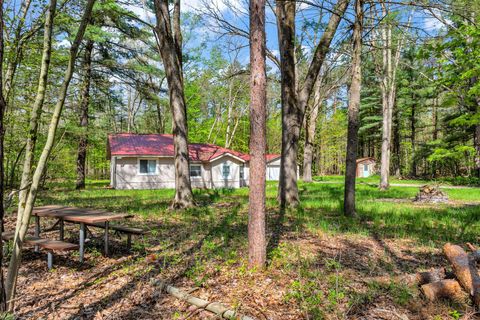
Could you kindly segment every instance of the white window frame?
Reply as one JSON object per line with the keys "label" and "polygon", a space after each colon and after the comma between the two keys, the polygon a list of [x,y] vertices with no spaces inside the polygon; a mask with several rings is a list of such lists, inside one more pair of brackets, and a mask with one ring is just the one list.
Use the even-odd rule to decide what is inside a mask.
{"label": "white window frame", "polygon": [[[138,166],[137,174],[140,175],[144,176],[153,175],[158,175],[158,172],[157,159],[153,158],[138,158],[137,161],[137,168]],[[155,161],[155,172],[151,173],[152,172],[142,173],[140,171],[140,162],[141,160],[150,161]],[[147,171],[149,167],[147,162]]]}
{"label": "white window frame", "polygon": [[[222,176],[221,174],[222,178],[222,179],[227,180],[231,180],[232,178],[232,168],[231,164],[227,161],[227,162],[222,163],[222,171],[221,169]],[[224,174],[224,167],[227,166],[229,167],[229,173],[227,177]]]}
{"label": "white window frame", "polygon": [[[189,172],[190,178],[197,179],[201,179],[202,177],[202,165],[200,164],[190,164],[189,168]],[[192,176],[191,173],[191,168],[194,166],[199,167],[200,169],[200,175],[198,176]]]}

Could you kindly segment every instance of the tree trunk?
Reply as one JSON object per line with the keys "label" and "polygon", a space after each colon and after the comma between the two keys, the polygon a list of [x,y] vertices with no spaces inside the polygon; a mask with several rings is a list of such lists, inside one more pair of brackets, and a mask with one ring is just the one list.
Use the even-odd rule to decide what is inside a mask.
{"label": "tree trunk", "polygon": [[398,108],[395,108],[395,110],[393,120],[393,170],[394,174],[397,178],[401,176],[401,152],[400,121],[400,117]]}
{"label": "tree trunk", "polygon": [[450,279],[443,280],[434,282],[422,285],[421,289],[428,301],[434,301],[438,300],[442,298],[459,298],[462,294],[462,290],[459,284],[456,280]]}
{"label": "tree trunk", "polygon": [[[3,90],[0,90],[0,232],[3,232],[4,218],[4,148],[4,115],[6,107],[6,103],[3,94]],[[4,282],[3,261],[3,240],[0,238],[0,312],[4,312],[6,309],[6,299]],[[3,73],[4,49],[4,23],[3,10],[1,10],[0,15],[0,88],[3,88]],[[3,8],[3,0],[0,0],[0,8]]]}
{"label": "tree trunk", "polygon": [[448,243],[443,246],[443,251],[448,260],[451,264],[456,277],[461,286],[471,295],[474,303],[477,308],[480,306],[480,278],[476,268],[470,260],[467,253],[458,245],[453,245]]}
{"label": "tree trunk", "polygon": [[14,186],[16,171],[17,166],[20,161],[22,155],[26,148],[26,143],[25,143],[20,150],[17,155],[13,163],[12,164],[10,173],[10,177],[9,179],[5,179],[5,183],[7,187],[11,188],[15,187]]}
{"label": "tree trunk", "polygon": [[[478,178],[480,178],[480,123],[476,123],[474,130],[474,141],[475,155],[474,159],[475,165],[475,173]],[[476,108],[476,112],[480,114],[480,97],[477,97],[476,100],[477,105]]]}
{"label": "tree trunk", "polygon": [[[396,74],[398,67],[401,52],[404,40],[404,35],[398,40],[396,48],[395,56],[393,56],[392,37],[392,25],[388,21],[381,31],[382,45],[382,67],[379,72],[381,77],[382,107],[383,114],[382,129],[381,164],[380,172],[381,176],[379,190],[387,190],[389,187],[391,150],[392,127],[392,119],[396,96]],[[386,17],[389,13],[386,1],[381,1],[382,13]],[[412,16],[410,16],[407,25],[409,27]]]}
{"label": "tree trunk", "polygon": [[5,79],[2,85],[4,92],[5,107],[7,107],[10,96],[15,74],[18,66],[23,56],[23,46],[25,41],[22,37],[21,33],[27,19],[27,18],[32,0],[26,0],[21,2],[21,16],[19,17],[19,21],[13,33],[14,37],[12,45],[12,49],[13,53],[9,56],[8,62],[6,66]]}
{"label": "tree trunk", "polygon": [[266,46],[265,23],[265,0],[250,0],[250,63],[251,67],[250,84],[250,156],[250,175],[248,237],[249,261],[249,267],[264,268],[266,261],[266,239],[265,230],[266,192],[265,188],[266,184],[266,160],[265,156],[266,148],[266,86],[267,82],[266,73]]}
{"label": "tree trunk", "polygon": [[36,96],[29,119],[29,126],[26,145],[25,154],[20,185],[18,209],[17,212],[17,216],[16,233],[19,228],[22,218],[24,209],[26,205],[26,199],[31,176],[31,172],[33,164],[34,154],[37,137],[38,123],[41,116],[43,106],[45,98],[51,54],[51,48],[53,24],[56,8],[57,0],[51,0],[49,6],[46,16],[44,32],[43,48],[40,73]]}
{"label": "tree trunk", "polygon": [[[390,167],[391,151],[392,121],[393,109],[393,103],[391,103],[391,99],[392,93],[391,94],[392,71],[392,43],[391,39],[392,31],[392,26],[388,23],[382,30],[382,40],[383,44],[382,53],[383,60],[382,90],[382,112],[383,114],[382,129],[381,166],[380,175],[381,173],[380,190],[387,190],[389,187]],[[385,15],[387,14],[386,10],[382,13]]]}
{"label": "tree trunk", "polygon": [[279,187],[280,206],[294,206],[298,204],[297,169],[297,157],[298,145],[303,118],[312,92],[319,73],[330,47],[331,43],[342,17],[348,6],[349,0],[339,0],[333,11],[326,28],[316,48],[302,87],[295,93],[294,39],[295,34],[293,17],[295,13],[295,1],[283,1],[277,1],[277,20],[281,58],[282,88],[282,152]]}
{"label": "tree trunk", "polygon": [[175,184],[176,188],[175,197],[171,208],[186,208],[194,205],[189,172],[188,140],[187,123],[187,117],[183,83],[181,60],[181,54],[178,47],[178,34],[174,37],[172,34],[172,30],[168,5],[168,0],[155,0],[154,3],[157,21],[156,28],[156,34],[158,38],[158,46],[164,65],[169,91],[170,102],[173,121],[173,132],[175,163]]}
{"label": "tree trunk", "polygon": [[358,145],[359,113],[361,90],[361,62],[362,40],[363,18],[363,0],[355,0],[355,7],[356,17],[353,32],[353,46],[352,69],[352,79],[350,87],[350,92],[348,110],[348,124],[347,141],[346,164],[344,200],[344,213],[348,216],[356,216],[355,207],[355,184],[357,168],[356,161]]}
{"label": "tree trunk", "polygon": [[320,97],[319,90],[317,90],[315,101],[310,111],[306,120],[305,136],[303,168],[303,182],[312,182],[312,166],[313,160],[314,146],[316,127],[318,116],[319,110],[323,101]]}
{"label": "tree trunk", "polygon": [[77,160],[77,173],[76,188],[77,190],[85,188],[86,163],[88,140],[88,110],[90,99],[90,88],[92,68],[91,66],[92,58],[92,53],[94,45],[93,40],[88,40],[85,47],[84,66],[84,79],[81,90],[80,115],[80,124],[81,133],[79,138]]}
{"label": "tree trunk", "polygon": [[[416,111],[416,105],[412,103],[411,109],[410,120],[411,132],[410,141],[411,139],[412,159],[410,175],[413,177],[417,177],[417,170],[416,149]],[[415,101],[415,96],[413,96],[411,101]]]}
{"label": "tree trunk", "polygon": [[282,140],[280,178],[280,200],[281,206],[294,205],[298,204],[297,175],[297,160],[298,144],[303,116],[298,107],[296,91],[295,50],[295,17],[296,5],[295,1],[276,0],[276,11],[278,27],[281,70],[281,90],[282,112]]}
{"label": "tree trunk", "polygon": [[55,136],[63,107],[65,102],[69,85],[73,74],[79,47],[89,21],[95,0],[88,0],[78,31],[70,49],[68,66],[65,72],[64,80],[60,88],[57,102],[54,109],[48,131],[46,142],[38,161],[26,199],[25,204],[20,221],[17,226],[13,243],[12,255],[10,261],[6,283],[6,289],[8,305],[8,309],[12,311],[14,307],[14,299],[17,279],[24,239],[28,230],[29,222],[43,174],[46,168],[47,162],[53,147]]}

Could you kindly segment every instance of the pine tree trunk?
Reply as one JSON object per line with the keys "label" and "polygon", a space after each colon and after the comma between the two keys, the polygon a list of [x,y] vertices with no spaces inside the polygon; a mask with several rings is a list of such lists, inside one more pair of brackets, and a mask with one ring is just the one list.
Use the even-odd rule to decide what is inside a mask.
{"label": "pine tree trunk", "polygon": [[[171,208],[186,208],[194,205],[189,172],[188,140],[187,123],[187,117],[183,81],[181,59],[181,48],[179,42],[179,33],[173,35],[168,4],[168,0],[155,0],[154,3],[157,21],[156,28],[156,34],[158,38],[159,50],[164,66],[169,90],[169,94],[173,123],[172,123],[174,146],[175,168],[175,197]],[[175,6],[179,6],[179,1],[176,1]],[[175,28],[177,33],[179,29]],[[174,23],[175,27],[178,22]]]}
{"label": "pine tree trunk", "polygon": [[353,46],[352,69],[352,79],[350,87],[350,92],[348,110],[348,124],[347,141],[346,164],[345,184],[344,205],[344,213],[348,216],[356,216],[355,205],[355,189],[356,173],[357,169],[356,160],[358,146],[359,112],[361,92],[361,62],[362,40],[363,18],[363,0],[355,0],[355,8],[356,16],[353,33]]}
{"label": "pine tree trunk", "polygon": [[90,99],[90,88],[92,68],[91,66],[94,43],[92,40],[88,40],[85,47],[84,66],[84,79],[81,90],[80,115],[80,123],[81,133],[79,138],[77,158],[77,172],[76,189],[85,189],[86,166],[86,162],[88,141],[88,135],[87,131],[88,125],[88,110]]}
{"label": "pine tree trunk", "polygon": [[32,179],[20,218],[17,222],[11,258],[9,264],[7,277],[5,285],[8,304],[8,308],[11,312],[14,307],[14,300],[16,285],[21,258],[23,243],[28,230],[29,223],[39,187],[46,168],[48,159],[53,148],[55,136],[63,107],[65,102],[69,85],[73,74],[79,47],[89,21],[95,0],[88,0],[77,34],[70,49],[69,59],[63,82],[59,90],[58,99],[53,112],[47,135],[46,142],[39,159],[34,173]]}
{"label": "pine tree trunk", "polygon": [[265,188],[266,184],[266,160],[265,156],[266,148],[266,86],[267,82],[266,73],[266,46],[265,23],[265,0],[250,0],[250,63],[251,67],[250,84],[250,153],[251,157],[250,162],[250,176],[248,236],[249,260],[249,267],[264,268],[266,261],[266,239],[265,230],[266,192]]}

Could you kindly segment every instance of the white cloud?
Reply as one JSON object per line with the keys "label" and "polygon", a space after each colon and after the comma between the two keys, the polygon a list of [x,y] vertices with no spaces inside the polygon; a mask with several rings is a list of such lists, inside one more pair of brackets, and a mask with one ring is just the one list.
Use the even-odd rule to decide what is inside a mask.
{"label": "white cloud", "polygon": [[125,5],[125,8],[130,11],[137,15],[139,18],[150,23],[152,23],[152,20],[153,22],[155,17],[154,13],[148,10],[147,7],[142,6],[138,6],[132,5],[128,4],[130,5]]}
{"label": "white cloud", "polygon": [[242,8],[242,3],[245,1],[239,0],[186,0],[182,2],[182,10],[186,12],[193,12],[198,11],[205,7],[205,3],[208,3],[212,7],[217,9],[222,12],[228,10],[238,10]]}
{"label": "white cloud", "polygon": [[424,11],[425,15],[423,23],[424,27],[427,31],[427,32],[432,31],[439,31],[446,28],[447,27],[453,23],[453,22],[443,15],[441,11],[437,9],[432,9],[432,11]]}

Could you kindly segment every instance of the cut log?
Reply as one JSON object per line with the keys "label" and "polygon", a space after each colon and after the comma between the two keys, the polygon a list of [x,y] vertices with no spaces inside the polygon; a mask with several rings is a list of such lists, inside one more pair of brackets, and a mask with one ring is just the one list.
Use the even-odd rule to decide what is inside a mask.
{"label": "cut log", "polygon": [[445,268],[439,268],[437,269],[432,269],[428,271],[420,272],[411,274],[407,274],[394,276],[389,275],[385,276],[381,276],[365,278],[362,280],[365,282],[375,282],[383,284],[388,284],[393,282],[398,283],[404,284],[409,286],[416,285],[420,286],[425,284],[442,280],[451,276],[447,274]]}
{"label": "cut log", "polygon": [[462,289],[458,281],[451,279],[443,280],[425,284],[421,286],[421,290],[425,296],[429,301],[435,301],[442,298],[446,298],[453,299],[462,297]]}
{"label": "cut log", "polygon": [[474,303],[477,308],[480,307],[480,278],[476,269],[471,262],[468,255],[460,246],[448,243],[443,246],[443,251],[448,260],[451,264],[455,275],[457,279],[460,284],[472,297]]}
{"label": "cut log", "polygon": [[420,286],[426,284],[440,281],[446,278],[447,276],[445,268],[440,268],[438,269],[431,269],[430,271],[426,271],[417,273],[416,278],[417,284]]}
{"label": "cut log", "polygon": [[471,252],[470,256],[475,262],[479,262],[480,260],[480,250],[478,250],[475,246],[470,243],[466,243],[467,246]]}
{"label": "cut log", "polygon": [[227,308],[223,305],[219,303],[215,302],[210,302],[193,296],[177,288],[167,284],[160,280],[153,280],[152,284],[157,287],[162,291],[164,291],[173,296],[190,304],[213,313],[220,318],[222,319],[255,320],[248,316],[240,314],[233,310]]}

